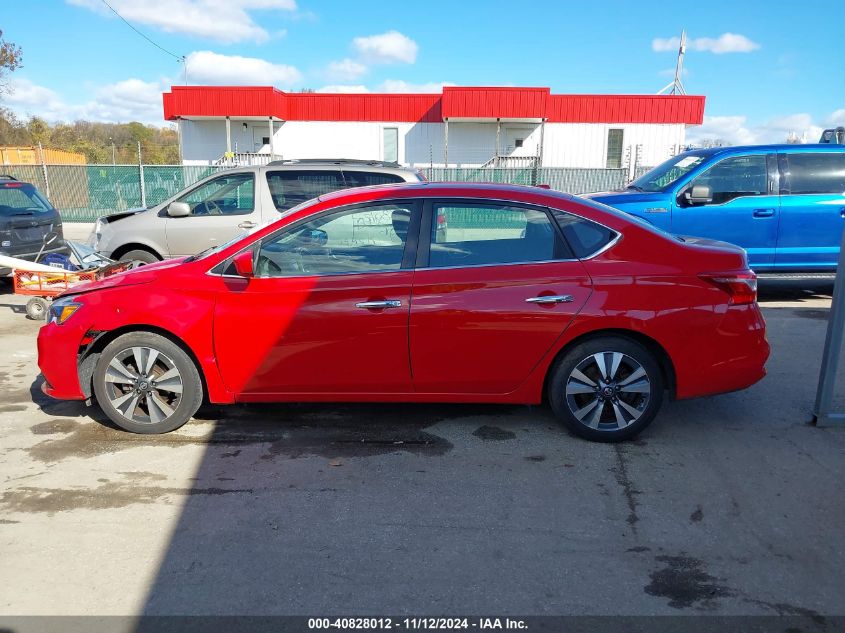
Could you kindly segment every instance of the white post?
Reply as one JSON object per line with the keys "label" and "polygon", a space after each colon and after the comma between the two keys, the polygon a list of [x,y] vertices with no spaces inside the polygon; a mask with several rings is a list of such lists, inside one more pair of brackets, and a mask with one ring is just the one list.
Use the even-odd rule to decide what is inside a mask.
{"label": "white post", "polygon": [[444,119],[444,168],[448,168],[448,119]]}
{"label": "white post", "polygon": [[226,151],[227,155],[231,153],[231,126],[230,117],[226,115],[225,120],[226,142]]}
{"label": "white post", "polygon": [[142,160],[141,146],[140,141],[137,144],[138,151],[139,171],[140,187],[141,203],[141,207],[146,208],[146,196],[145,192],[144,171]]}
{"label": "white post", "polygon": [[269,139],[270,159],[272,162],[274,153],[274,127],[272,115],[269,119]]}
{"label": "white post", "polygon": [[43,175],[45,183],[45,189],[48,200],[49,200],[51,196],[47,168],[44,154],[42,144],[39,140],[38,146]]}
{"label": "white post", "polygon": [[497,118],[496,134],[495,153],[495,157],[494,166],[497,167],[499,166],[500,146],[500,139],[501,125],[500,118]]}

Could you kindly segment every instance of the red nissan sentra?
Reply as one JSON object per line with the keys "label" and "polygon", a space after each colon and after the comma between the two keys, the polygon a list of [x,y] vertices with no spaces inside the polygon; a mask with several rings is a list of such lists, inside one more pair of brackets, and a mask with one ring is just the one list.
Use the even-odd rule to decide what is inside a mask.
{"label": "red nissan sentra", "polygon": [[95,399],[109,418],[124,429],[140,433],[165,433],[186,424],[205,398],[212,403],[292,401],[358,401],[540,403],[546,399],[561,422],[577,434],[593,440],[612,441],[633,437],[655,418],[665,394],[682,399],[746,388],[761,379],[769,352],[762,315],[756,302],[756,279],[741,248],[721,242],[671,236],[625,214],[590,201],[539,188],[486,184],[421,183],[378,186],[338,192],[307,202],[253,234],[192,257],[158,263],[79,287],[52,304],[49,322],[40,330],[38,346],[45,393],[58,399]]}

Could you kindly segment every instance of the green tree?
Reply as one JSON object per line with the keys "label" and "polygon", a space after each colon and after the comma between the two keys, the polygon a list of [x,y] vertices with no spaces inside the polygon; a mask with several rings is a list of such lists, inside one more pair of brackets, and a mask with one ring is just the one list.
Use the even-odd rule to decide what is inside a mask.
{"label": "green tree", "polygon": [[6,91],[8,87],[4,80],[7,74],[13,72],[22,66],[22,51],[20,47],[4,39],[2,30],[0,30],[0,91]]}

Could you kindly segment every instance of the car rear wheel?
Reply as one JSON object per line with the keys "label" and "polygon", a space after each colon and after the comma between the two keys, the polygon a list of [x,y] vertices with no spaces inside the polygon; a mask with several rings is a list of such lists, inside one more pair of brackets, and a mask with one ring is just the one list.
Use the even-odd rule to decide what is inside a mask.
{"label": "car rear wheel", "polygon": [[577,435],[594,441],[613,442],[633,438],[653,421],[662,403],[664,386],[660,368],[653,354],[642,345],[624,337],[609,336],[589,340],[576,346],[559,359],[552,371],[548,386],[550,404],[558,419]]}
{"label": "car rear wheel", "polygon": [[197,367],[185,351],[167,338],[148,332],[133,332],[118,337],[104,348],[98,360],[93,377],[94,393],[102,410],[118,426],[128,431],[145,434],[167,433],[184,425],[198,409],[202,400],[202,385]]}
{"label": "car rear wheel", "polygon": [[120,262],[127,262],[132,264],[133,268],[161,261],[156,255],[148,251],[139,249],[129,251],[121,256],[119,259]]}

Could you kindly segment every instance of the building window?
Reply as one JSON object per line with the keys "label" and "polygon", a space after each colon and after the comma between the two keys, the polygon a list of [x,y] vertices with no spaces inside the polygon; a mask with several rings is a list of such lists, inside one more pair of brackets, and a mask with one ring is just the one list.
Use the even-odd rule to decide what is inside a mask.
{"label": "building window", "polygon": [[262,145],[269,145],[270,141],[270,138],[268,137],[262,137]]}
{"label": "building window", "polygon": [[516,139],[515,140],[515,148],[521,148],[523,147],[524,139],[518,138]]}
{"label": "building window", "polygon": [[387,162],[398,162],[398,128],[383,128],[383,160]]}
{"label": "building window", "polygon": [[623,129],[609,129],[607,139],[606,168],[611,169],[622,168],[623,139]]}

